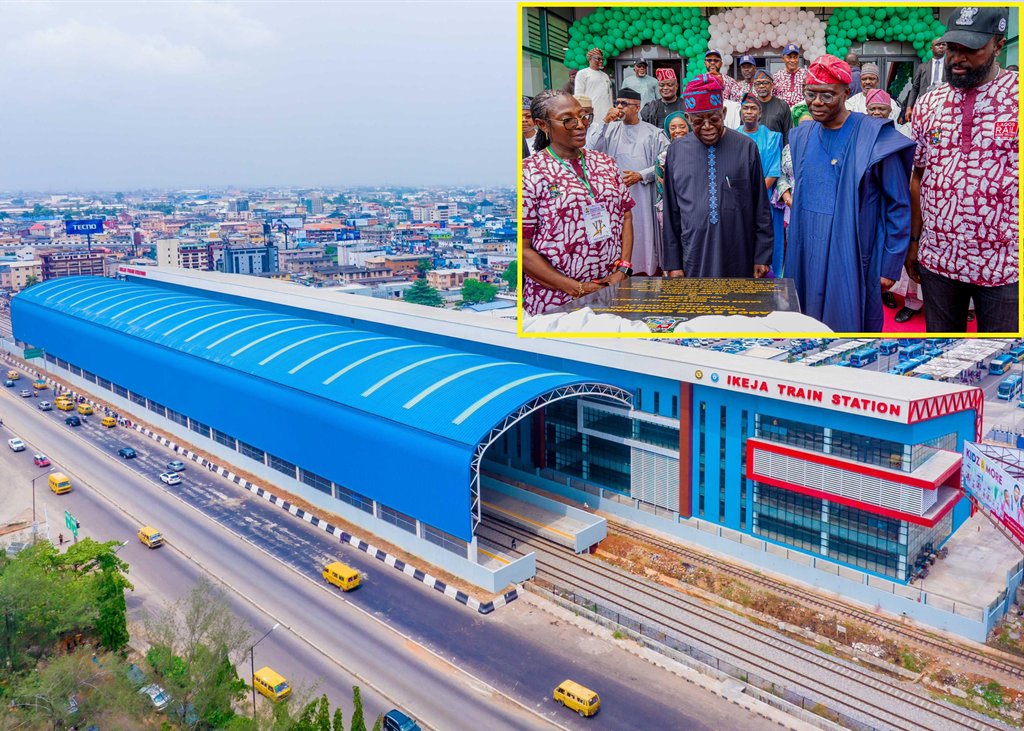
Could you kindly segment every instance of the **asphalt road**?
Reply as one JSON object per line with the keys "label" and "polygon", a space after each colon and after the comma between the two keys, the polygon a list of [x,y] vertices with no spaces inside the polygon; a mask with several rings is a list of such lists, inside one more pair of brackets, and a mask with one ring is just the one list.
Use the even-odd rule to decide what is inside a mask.
{"label": "asphalt road", "polygon": [[[29,444],[28,451],[16,454],[4,449],[0,464],[25,503],[30,479],[45,471],[32,465],[31,452],[42,449],[74,480],[75,490],[64,497],[51,494],[42,478],[36,482],[37,512],[48,511],[53,539],[61,529],[66,508],[82,522],[82,536],[129,541],[120,554],[131,564],[136,591],[129,602],[133,612],[186,594],[203,570],[227,584],[234,611],[257,638],[277,621],[283,624],[256,648],[256,664],[270,664],[300,689],[314,687],[350,712],[351,684],[361,685],[368,718],[397,705],[434,729],[665,728],[769,728],[772,724],[646,663],[622,649],[549,619],[524,602],[516,602],[490,617],[482,617],[244,491],[190,464],[181,486],[167,487],[156,477],[173,454],[151,441],[123,428],[103,429],[95,415],[77,430],[63,425],[64,412],[37,412],[38,399],[19,399],[15,389],[4,389],[0,402],[4,441],[14,432]],[[568,676],[601,692],[603,709],[595,719],[582,720],[553,704],[550,690]],[[327,558],[341,558],[367,576],[365,586],[347,595],[324,585],[318,573]],[[165,547],[151,552],[133,537],[143,523],[153,524],[168,537]],[[117,457],[118,447],[134,445],[140,457],[127,461]]]}

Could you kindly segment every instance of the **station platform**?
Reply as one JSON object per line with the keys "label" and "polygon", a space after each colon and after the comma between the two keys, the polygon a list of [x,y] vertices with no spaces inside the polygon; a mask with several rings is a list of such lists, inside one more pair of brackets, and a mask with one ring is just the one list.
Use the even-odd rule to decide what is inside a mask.
{"label": "station platform", "polygon": [[[483,514],[502,520],[571,548],[578,553],[584,552],[607,536],[607,519],[529,490],[491,478],[481,476],[481,506]],[[511,546],[500,546],[479,537],[479,554],[495,549],[497,554],[493,559],[499,561],[501,552],[511,550]],[[483,564],[484,555],[477,559]]]}
{"label": "station platform", "polygon": [[967,603],[979,607],[989,607],[1007,590],[1009,574],[1018,572],[1024,556],[980,511],[967,520],[944,546],[949,550],[946,558],[929,567],[929,574],[927,579],[915,581],[913,585],[927,592],[930,604],[938,604],[939,597],[955,602]]}

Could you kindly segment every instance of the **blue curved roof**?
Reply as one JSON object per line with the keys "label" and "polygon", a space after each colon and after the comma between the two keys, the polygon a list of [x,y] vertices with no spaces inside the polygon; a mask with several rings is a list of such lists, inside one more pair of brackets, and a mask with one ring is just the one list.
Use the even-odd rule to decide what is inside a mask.
{"label": "blue curved roof", "polygon": [[73,318],[107,328],[351,408],[373,414],[409,428],[434,434],[467,445],[474,445],[507,414],[540,395],[560,386],[588,382],[582,377],[381,334],[216,299],[207,296],[105,278],[75,277],[50,280],[21,292],[15,299],[23,304],[32,303]]}

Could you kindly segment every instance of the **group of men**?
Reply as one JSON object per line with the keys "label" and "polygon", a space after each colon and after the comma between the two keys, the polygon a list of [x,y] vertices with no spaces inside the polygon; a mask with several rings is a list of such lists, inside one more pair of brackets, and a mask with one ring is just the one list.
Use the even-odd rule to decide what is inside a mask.
{"label": "group of men", "polygon": [[[1009,11],[996,7],[954,8],[945,34],[932,44],[933,58],[919,66],[904,110],[884,89],[878,65],[824,55],[802,69],[796,44],[783,47],[784,68],[770,77],[749,55],[739,58],[739,79],[721,74],[722,54],[713,48],[704,56],[705,73],[689,81],[681,97],[675,71],[665,66],[649,77],[647,60],[636,61],[633,74],[615,93],[599,48],[588,53],[589,66],[570,80],[575,97],[595,118],[587,134],[587,147],[612,155],[634,200],[632,271],[652,275],[707,277],[783,276],[794,279],[802,310],[837,332],[881,332],[884,323],[882,304],[894,306],[893,287],[906,299],[897,319],[906,322],[926,300],[925,321],[928,332],[966,332],[969,308],[976,309],[978,332],[1018,331],[1018,75],[995,62],[1005,43]],[[684,112],[690,133],[669,143],[664,121],[675,112]],[[656,219],[655,165],[664,154],[663,221]],[[781,175],[788,182],[785,206],[774,192]],[[528,112],[524,110],[524,155],[530,154]]]}

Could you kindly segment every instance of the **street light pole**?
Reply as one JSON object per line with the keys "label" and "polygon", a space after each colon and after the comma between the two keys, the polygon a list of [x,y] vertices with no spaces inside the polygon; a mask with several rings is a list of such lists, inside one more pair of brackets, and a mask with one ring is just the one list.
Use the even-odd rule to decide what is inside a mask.
{"label": "street light pole", "polygon": [[31,479],[32,491],[32,542],[36,542],[37,532],[36,508],[35,491],[35,484],[37,480],[47,476],[54,471],[52,468],[43,474]]}
{"label": "street light pole", "polygon": [[280,626],[279,621],[271,628],[258,640],[250,646],[251,673],[252,675],[252,693],[253,715],[254,723],[256,716],[256,700],[255,681],[254,652],[254,648],[275,630]]}

